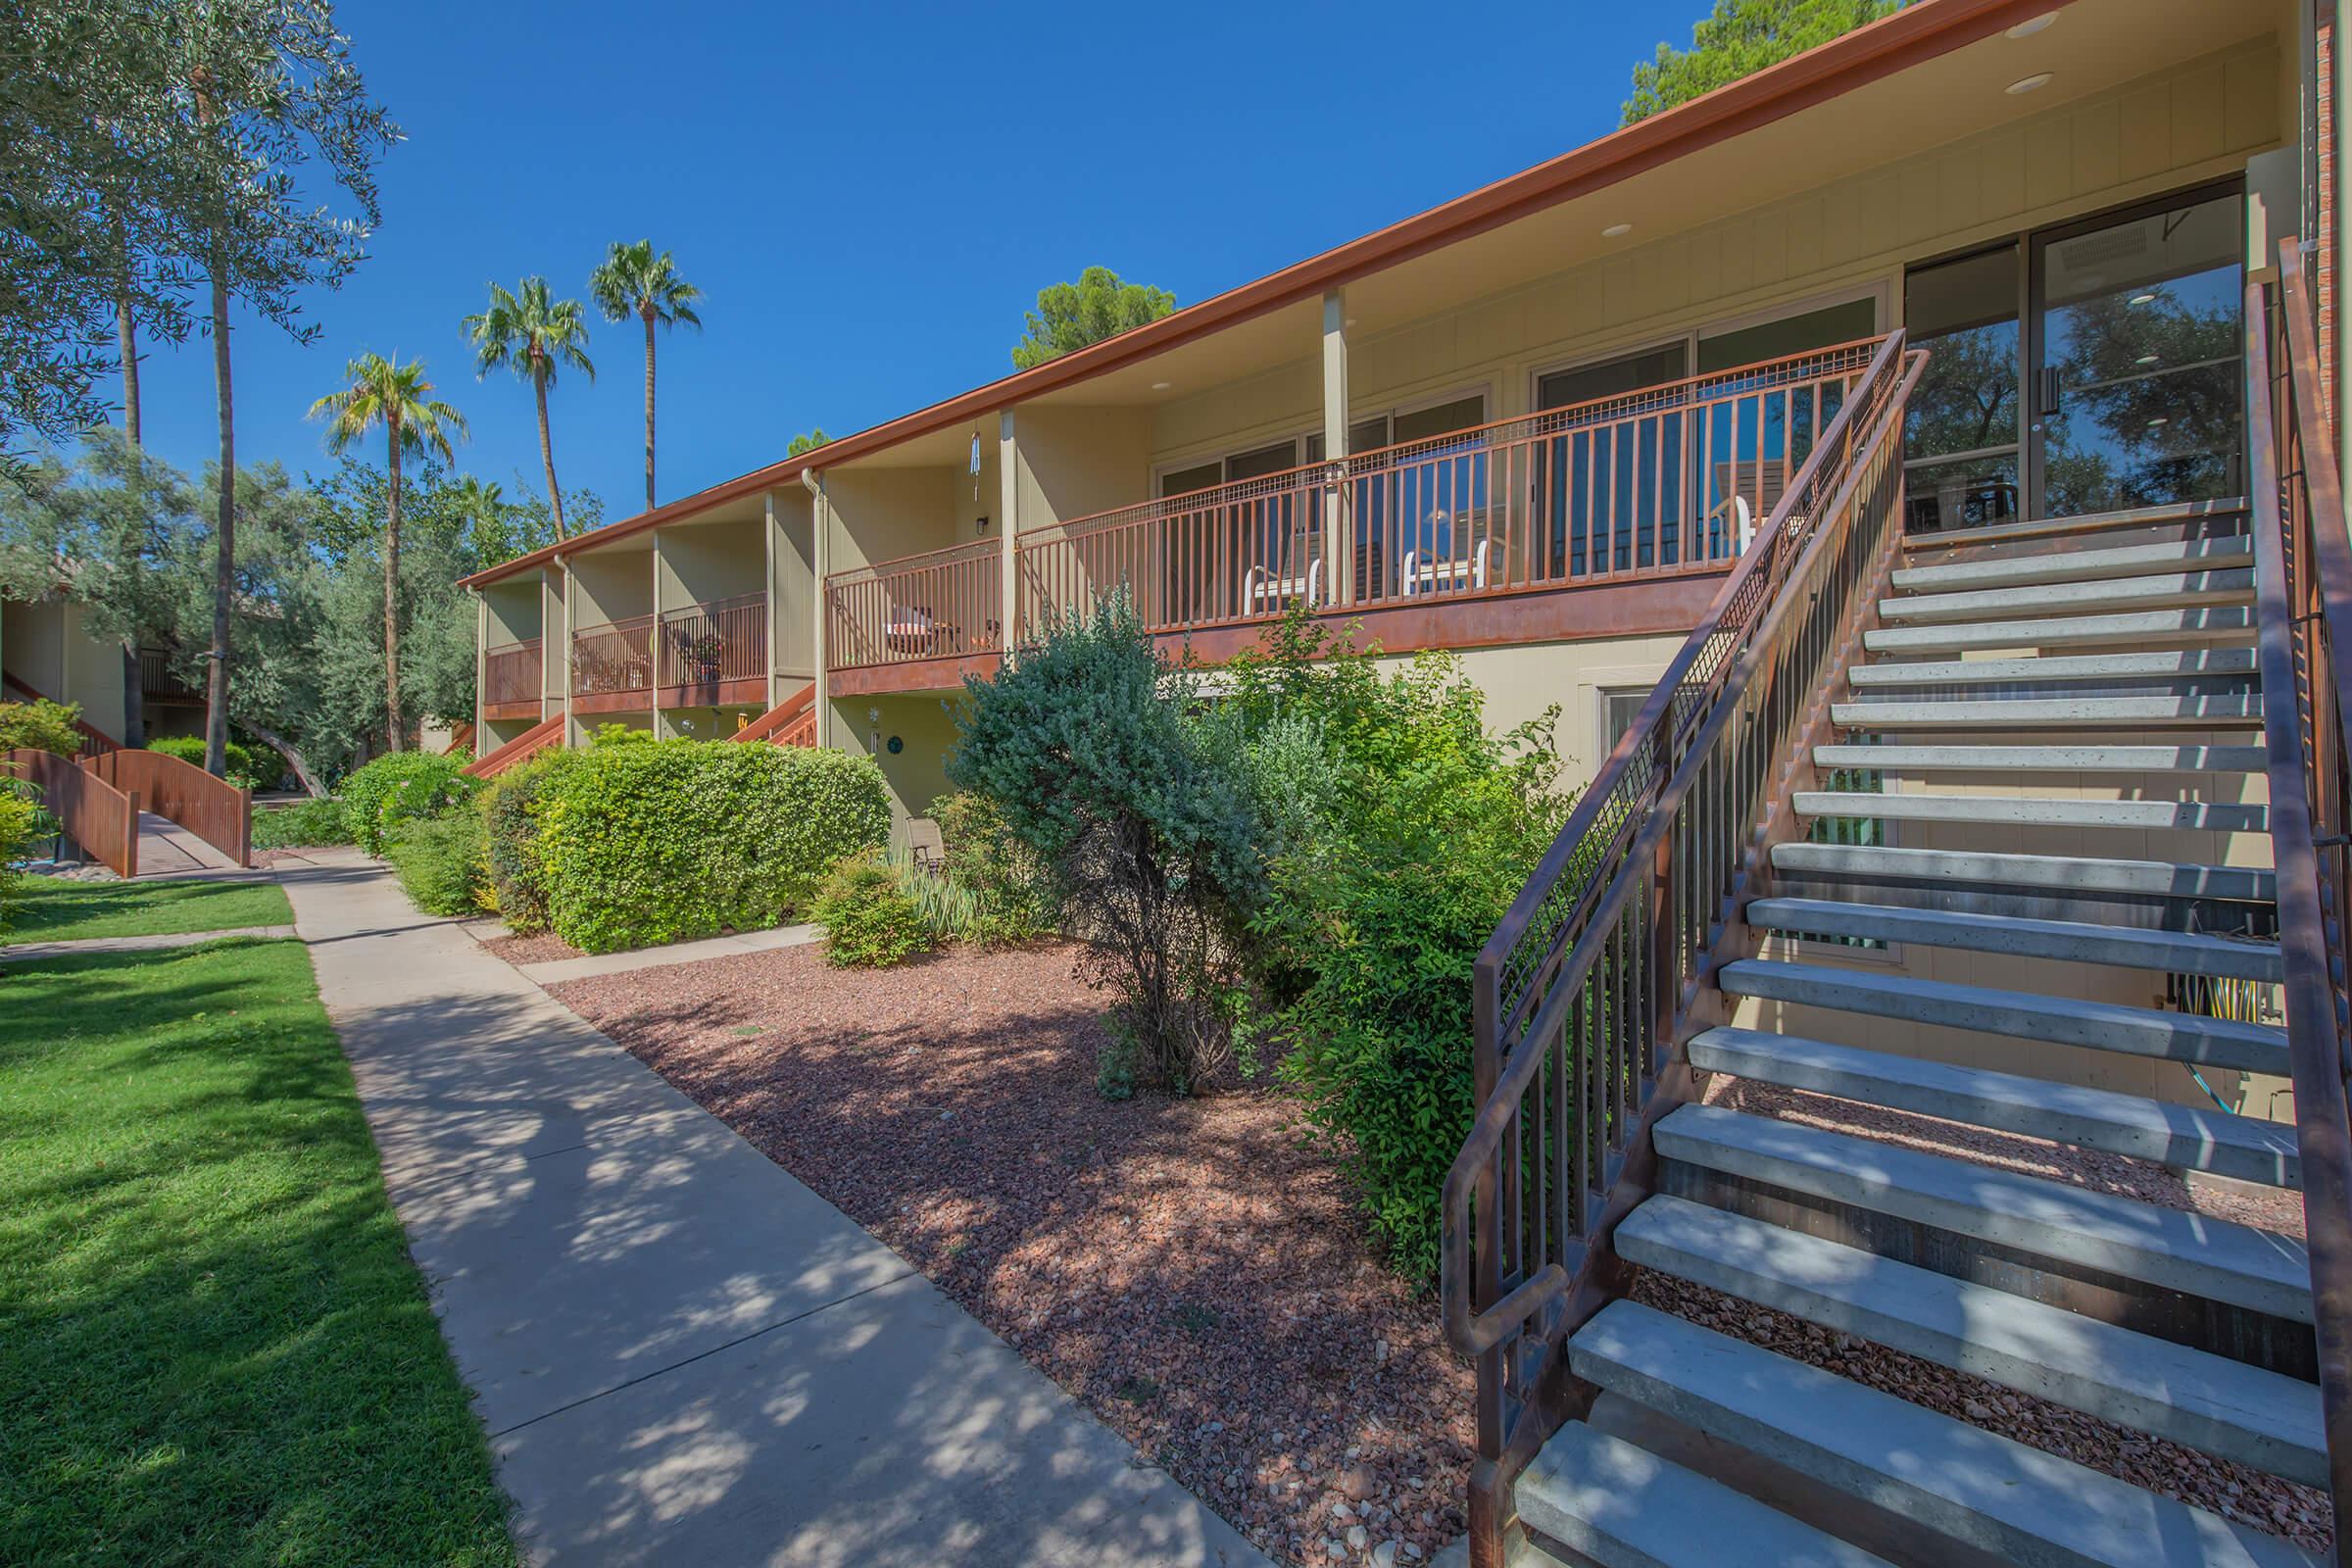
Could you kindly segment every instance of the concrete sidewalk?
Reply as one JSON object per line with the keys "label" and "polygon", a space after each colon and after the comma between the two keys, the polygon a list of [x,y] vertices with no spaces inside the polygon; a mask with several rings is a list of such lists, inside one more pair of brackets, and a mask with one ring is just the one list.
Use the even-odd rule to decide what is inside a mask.
{"label": "concrete sidewalk", "polygon": [[174,949],[232,938],[278,939],[292,938],[298,934],[294,926],[269,925],[190,933],[176,933],[22,943],[0,947],[0,963],[65,956]]}
{"label": "concrete sidewalk", "polygon": [[416,915],[383,869],[347,851],[286,867],[282,877],[381,1152],[388,1184],[516,1506],[516,1530],[532,1562],[832,1565],[1212,1565],[1262,1568],[1264,1556],[870,1236],[448,921]]}

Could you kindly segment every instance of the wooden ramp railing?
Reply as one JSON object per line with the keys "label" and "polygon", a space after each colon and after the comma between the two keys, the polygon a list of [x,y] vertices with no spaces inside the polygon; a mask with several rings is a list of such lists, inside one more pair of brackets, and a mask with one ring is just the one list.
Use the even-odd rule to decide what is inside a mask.
{"label": "wooden ramp railing", "polygon": [[523,762],[551,745],[561,745],[565,725],[565,716],[560,713],[543,720],[514,739],[478,758],[461,770],[466,776],[488,779]]}
{"label": "wooden ramp railing", "polygon": [[251,794],[180,759],[158,752],[138,749],[122,749],[82,759],[80,765],[118,791],[141,799],[145,809],[165,817],[191,832],[244,867],[251,866]]}
{"label": "wooden ramp railing", "polygon": [[2258,281],[2247,286],[2245,342],[2262,700],[2291,1075],[2308,1247],[2320,1391],[2339,1564],[2352,1563],[2352,1126],[2346,1085],[2352,1062],[2347,963],[2352,956],[2352,551],[2332,441],[2322,410],[2316,318],[2295,241],[2280,245],[2281,273],[2275,294]]}
{"label": "wooden ramp railing", "polygon": [[784,746],[815,746],[815,683],[811,683],[728,738],[740,742],[765,741]]}
{"label": "wooden ramp railing", "polygon": [[27,780],[39,791],[41,804],[62,821],[65,831],[83,851],[125,879],[137,876],[141,798],[135,791],[127,794],[72,761],[47,752],[17,748],[0,757],[0,762],[12,776]]}

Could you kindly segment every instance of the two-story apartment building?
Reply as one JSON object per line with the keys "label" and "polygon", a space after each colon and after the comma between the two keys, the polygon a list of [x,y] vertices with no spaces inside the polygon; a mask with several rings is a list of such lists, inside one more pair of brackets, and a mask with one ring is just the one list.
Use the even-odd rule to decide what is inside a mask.
{"label": "two-story apartment building", "polygon": [[[1458,649],[1503,724],[1557,703],[1571,774],[1588,777],[1887,329],[1936,352],[1911,436],[1912,523],[1924,528],[2233,495],[2243,488],[2233,338],[2240,280],[2301,215],[2305,26],[2292,0],[2083,0],[2049,6],[1931,0],[1875,28],[1153,323],[480,574],[483,750],[563,712],[570,735],[615,719],[667,734],[722,735],[812,685],[819,742],[877,755],[906,811],[939,792],[950,725],[937,698],[994,664],[1049,612],[1124,582],[1156,627],[1212,662],[1299,598],[1392,651]],[[2197,417],[2132,420],[2143,403],[2194,400]]]}

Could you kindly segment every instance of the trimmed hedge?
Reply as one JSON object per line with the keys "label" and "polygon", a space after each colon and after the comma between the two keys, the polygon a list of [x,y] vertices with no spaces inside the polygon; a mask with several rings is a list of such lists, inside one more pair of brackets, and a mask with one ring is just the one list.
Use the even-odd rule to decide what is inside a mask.
{"label": "trimmed hedge", "polygon": [[878,855],[869,852],[843,859],[817,893],[810,909],[811,918],[825,927],[824,955],[834,967],[888,967],[934,949],[941,939],[923,909],[907,895],[899,870]]}
{"label": "trimmed hedge", "polygon": [[252,836],[254,849],[312,848],[350,845],[353,841],[345,803],[336,798],[319,798],[265,808],[256,808],[253,814]]}
{"label": "trimmed hedge", "polygon": [[[808,906],[826,876],[846,857],[882,846],[890,823],[881,770],[869,760],[828,750],[672,740],[575,752],[542,778],[526,813],[536,819],[536,875],[544,888],[549,925],[563,940],[586,952],[605,952],[774,926]],[[504,852],[493,842],[493,869]]]}
{"label": "trimmed hedge", "polygon": [[493,778],[476,801],[485,824],[485,866],[491,904],[510,930],[519,935],[536,935],[550,929],[549,891],[539,841],[539,810],[552,797],[551,787],[558,776],[585,755],[577,750],[550,749]]}
{"label": "trimmed hedge", "polygon": [[420,912],[453,917],[477,912],[482,880],[483,820],[475,811],[460,810],[436,817],[408,819],[395,823],[387,832],[385,853],[404,890]]}
{"label": "trimmed hedge", "polygon": [[469,800],[479,785],[460,772],[469,759],[462,755],[435,755],[411,751],[385,754],[358,769],[344,781],[340,793],[353,842],[367,854],[380,858],[384,853],[386,834],[397,822],[413,818],[437,816]]}

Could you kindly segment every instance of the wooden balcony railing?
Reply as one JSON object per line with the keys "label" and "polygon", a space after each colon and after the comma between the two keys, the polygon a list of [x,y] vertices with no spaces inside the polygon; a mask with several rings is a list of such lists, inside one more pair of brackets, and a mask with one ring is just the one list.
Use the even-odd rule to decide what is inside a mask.
{"label": "wooden balcony railing", "polygon": [[760,592],[665,611],[660,622],[658,684],[662,687],[710,684],[741,680],[764,680],[768,667],[766,597]]}
{"label": "wooden balcony railing", "polygon": [[830,575],[826,583],[828,662],[831,668],[848,669],[1002,652],[1002,541],[990,538]]}
{"label": "wooden balcony railing", "polygon": [[172,653],[165,649],[143,648],[138,651],[142,701],[149,704],[175,705],[200,704],[206,700],[205,693],[173,673]]}
{"label": "wooden balcony railing", "polygon": [[2316,312],[2296,240],[2284,240],[2277,289],[2251,281],[2245,293],[2249,452],[2264,730],[2298,1158],[2306,1225],[2319,1388],[2339,1564],[2352,1559],[2352,1114],[2346,1077],[2352,1073],[2352,550],[2331,434],[2323,410]]}
{"label": "wooden balcony railing", "polygon": [[1018,539],[1020,636],[1035,636],[1050,612],[1070,611],[1124,585],[1149,627],[1163,633],[1273,617],[1298,602],[1340,609],[1447,596],[1499,595],[1573,583],[1725,570],[1770,514],[1870,364],[1880,340],[1865,340],[1519,417],[1047,526]]}
{"label": "wooden balcony railing", "polygon": [[484,662],[482,701],[487,706],[539,703],[543,697],[543,657],[541,639],[529,639],[493,648],[486,652]]}
{"label": "wooden balcony railing", "polygon": [[572,690],[576,696],[651,691],[653,666],[650,647],[655,618],[648,613],[573,632],[571,653]]}

